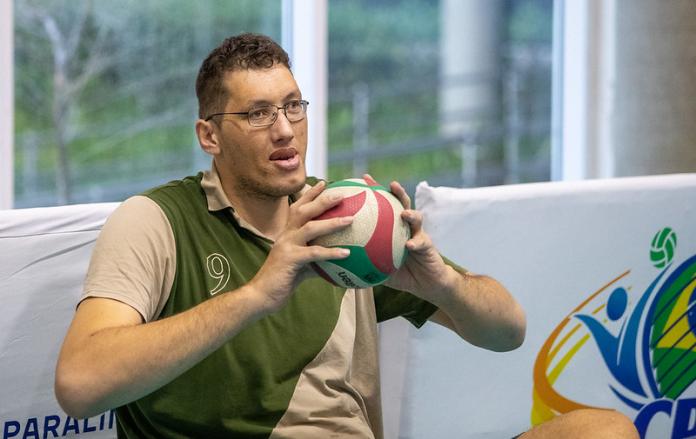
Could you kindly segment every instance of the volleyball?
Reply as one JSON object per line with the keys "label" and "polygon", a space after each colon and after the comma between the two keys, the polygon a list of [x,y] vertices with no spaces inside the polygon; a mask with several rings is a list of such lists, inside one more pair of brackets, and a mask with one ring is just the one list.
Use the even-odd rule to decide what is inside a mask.
{"label": "volleyball", "polygon": [[353,216],[353,223],[345,229],[314,239],[310,244],[328,247],[342,247],[350,250],[350,256],[344,259],[313,262],[311,266],[322,277],[335,285],[350,288],[364,288],[382,283],[401,266],[406,257],[405,243],[410,237],[410,229],[407,223],[401,218],[402,204],[388,189],[371,179],[356,179],[339,180],[329,184],[324,191],[328,194],[339,193],[344,197],[341,203],[314,219],[319,220],[340,217]]}
{"label": "volleyball", "polygon": [[651,261],[656,268],[662,268],[671,262],[677,245],[677,240],[675,232],[670,227],[666,227],[656,233],[651,243],[650,254]]}

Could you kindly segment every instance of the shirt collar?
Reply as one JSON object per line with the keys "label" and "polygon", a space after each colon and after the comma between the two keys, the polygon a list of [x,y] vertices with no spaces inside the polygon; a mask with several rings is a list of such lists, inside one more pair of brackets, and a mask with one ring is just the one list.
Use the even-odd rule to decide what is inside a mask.
{"label": "shirt collar", "polygon": [[210,170],[205,171],[201,181],[201,185],[206,195],[208,210],[212,212],[222,210],[228,208],[233,208],[223,189],[221,181],[215,163],[213,162]]}
{"label": "shirt collar", "polygon": [[[250,224],[243,220],[236,212],[225,193],[214,160],[211,165],[211,170],[205,171],[201,182],[201,186],[206,196],[208,210],[212,212],[223,210],[229,208],[234,218],[240,226],[248,229],[262,237],[264,236]],[[295,201],[311,187],[309,184],[305,184],[301,190],[294,194],[290,194],[290,203]]]}
{"label": "shirt collar", "polygon": [[[208,210],[212,212],[230,208],[234,211],[234,208],[227,197],[222,186],[221,180],[214,161],[212,162],[210,170],[205,171],[201,182],[201,185],[206,195]],[[289,197],[291,203],[295,201],[305,193],[311,187],[309,184],[305,184],[303,188]]]}

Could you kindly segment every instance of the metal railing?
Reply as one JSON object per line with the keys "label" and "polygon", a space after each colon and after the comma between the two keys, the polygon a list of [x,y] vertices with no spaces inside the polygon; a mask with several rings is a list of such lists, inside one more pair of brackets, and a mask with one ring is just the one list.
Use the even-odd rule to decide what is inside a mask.
{"label": "metal railing", "polygon": [[[454,151],[459,159],[459,172],[433,170],[429,175],[416,175],[403,183],[412,188],[421,179],[457,187],[466,187],[548,180],[550,175],[551,83],[551,56],[548,48],[518,46],[507,49],[508,67],[503,74],[497,75],[487,72],[440,79],[435,81],[404,82],[382,86],[369,86],[365,83],[355,84],[349,89],[331,93],[330,106],[349,107],[352,114],[351,132],[335,133],[342,147],[329,146],[329,169],[334,166],[350,167],[353,176],[363,175],[377,161]],[[402,117],[394,127],[376,121],[375,108],[397,102],[404,106],[411,102],[422,102],[425,96],[436,96],[449,90],[463,87],[483,87],[497,91],[499,97],[482,106],[463,108],[448,112],[441,111],[430,123],[436,127],[415,128],[416,133],[398,140],[382,140],[376,132],[393,130],[398,132],[419,119],[419,114]],[[498,160],[485,159],[494,148],[498,152]],[[536,144],[536,153],[528,151],[530,145]],[[453,125],[458,128],[454,130],[441,128]],[[535,85],[540,85],[538,92],[534,92]],[[432,114],[433,109],[422,114]]]}

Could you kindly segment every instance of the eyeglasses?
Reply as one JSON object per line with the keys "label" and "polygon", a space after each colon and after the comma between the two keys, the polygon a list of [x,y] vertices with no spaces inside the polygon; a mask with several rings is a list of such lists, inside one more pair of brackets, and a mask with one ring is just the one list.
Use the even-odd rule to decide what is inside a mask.
{"label": "eyeglasses", "polygon": [[270,105],[265,105],[253,108],[246,112],[227,112],[215,113],[208,116],[203,120],[208,121],[216,116],[223,115],[246,115],[250,126],[261,127],[273,125],[277,119],[279,111],[277,110],[282,110],[287,119],[291,122],[297,122],[305,118],[307,109],[309,102],[305,100],[292,100],[282,106]]}

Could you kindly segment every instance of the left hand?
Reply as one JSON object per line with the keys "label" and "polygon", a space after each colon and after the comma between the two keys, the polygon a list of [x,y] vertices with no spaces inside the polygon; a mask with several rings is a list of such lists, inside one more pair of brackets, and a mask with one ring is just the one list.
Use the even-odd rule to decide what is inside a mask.
{"label": "left hand", "polygon": [[404,206],[404,210],[401,215],[402,219],[408,223],[411,229],[411,237],[406,243],[408,254],[404,263],[385,283],[389,287],[403,291],[407,291],[432,302],[448,288],[446,281],[450,279],[448,269],[428,234],[423,229],[423,216],[421,212],[411,209],[411,200],[403,187],[398,182],[394,181],[390,183],[390,190]]}

